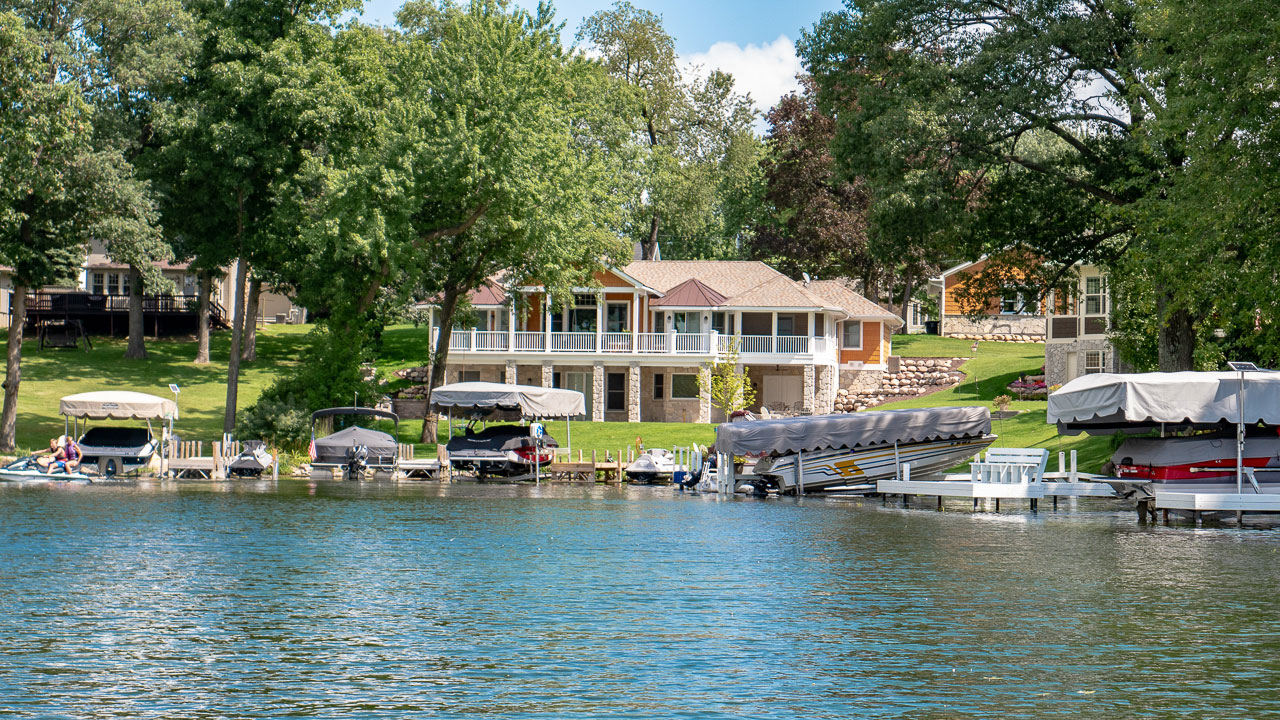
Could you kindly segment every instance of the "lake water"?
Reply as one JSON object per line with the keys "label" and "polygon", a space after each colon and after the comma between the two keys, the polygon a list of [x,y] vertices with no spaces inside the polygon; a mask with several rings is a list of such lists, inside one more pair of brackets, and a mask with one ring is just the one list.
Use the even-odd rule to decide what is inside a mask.
{"label": "lake water", "polygon": [[1032,517],[1020,507],[997,514],[884,506],[877,500],[721,500],[653,488],[362,485],[281,481],[279,488],[264,484],[104,487],[0,487],[0,716],[41,718],[436,717],[585,718],[830,718],[1259,717],[1280,712],[1280,530],[1138,526],[1134,514],[1101,501]]}

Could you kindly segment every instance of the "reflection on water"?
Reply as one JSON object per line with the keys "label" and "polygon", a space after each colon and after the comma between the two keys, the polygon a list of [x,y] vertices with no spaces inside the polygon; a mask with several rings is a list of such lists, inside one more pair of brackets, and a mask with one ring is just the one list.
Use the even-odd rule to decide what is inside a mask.
{"label": "reflection on water", "polygon": [[510,717],[531,718],[806,717],[1257,717],[1280,711],[1280,620],[1274,606],[1280,573],[1280,531],[1143,527],[1105,501],[1032,517],[1016,509],[1001,516],[900,508],[864,500],[722,501],[654,488],[363,485],[282,483],[0,488],[0,717]]}

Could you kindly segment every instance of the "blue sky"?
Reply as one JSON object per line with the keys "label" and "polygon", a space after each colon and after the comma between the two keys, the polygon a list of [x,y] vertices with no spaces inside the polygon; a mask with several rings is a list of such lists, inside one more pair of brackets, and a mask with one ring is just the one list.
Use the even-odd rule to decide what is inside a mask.
{"label": "blue sky", "polygon": [[[793,47],[802,30],[812,26],[824,12],[843,9],[840,0],[792,0],[788,2],[772,2],[761,0],[631,0],[633,4],[661,15],[668,32],[675,37],[677,49],[685,65],[697,65],[705,69],[718,68],[733,74],[741,91],[749,92],[762,113],[786,92],[797,87],[793,77],[801,68]],[[558,19],[566,21],[565,42],[569,43],[584,17],[612,5],[612,0],[560,0],[554,3]],[[363,16],[365,22],[390,25],[403,0],[369,0]],[[536,0],[516,0],[519,5],[536,6]]]}

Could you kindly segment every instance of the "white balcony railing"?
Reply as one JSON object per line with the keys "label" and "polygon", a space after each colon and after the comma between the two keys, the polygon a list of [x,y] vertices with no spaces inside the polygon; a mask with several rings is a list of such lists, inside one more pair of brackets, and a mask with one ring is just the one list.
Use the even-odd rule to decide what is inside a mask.
{"label": "white balcony railing", "polygon": [[[838,352],[838,345],[832,339],[821,337],[760,335],[730,336],[711,333],[552,332],[522,331],[518,332],[496,331],[456,330],[450,335],[450,350],[459,352],[572,353],[631,354],[669,354],[711,356],[725,355],[736,346],[742,356],[765,355],[803,356],[821,359]],[[432,330],[432,345],[438,341],[439,332],[438,328]]]}

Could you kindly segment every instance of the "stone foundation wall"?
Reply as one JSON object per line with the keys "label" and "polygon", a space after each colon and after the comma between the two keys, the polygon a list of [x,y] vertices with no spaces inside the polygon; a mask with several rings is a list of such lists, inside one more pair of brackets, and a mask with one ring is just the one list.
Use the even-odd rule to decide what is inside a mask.
{"label": "stone foundation wall", "polygon": [[1047,326],[1046,317],[1039,315],[1009,315],[985,316],[975,320],[961,315],[946,315],[943,324],[943,332],[946,336],[995,341],[1020,342],[1034,342],[1043,341]]}

